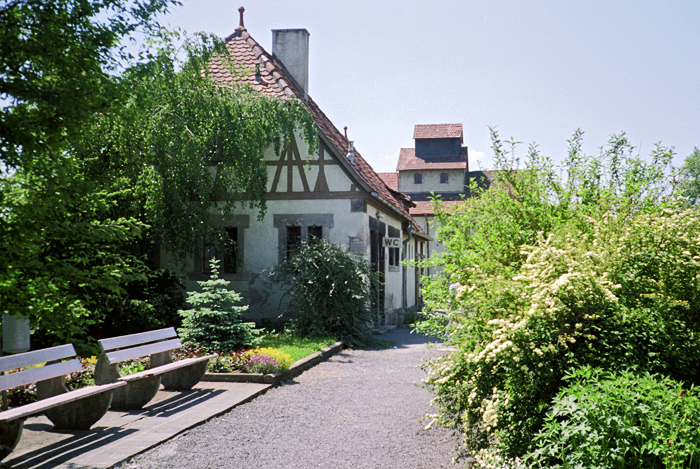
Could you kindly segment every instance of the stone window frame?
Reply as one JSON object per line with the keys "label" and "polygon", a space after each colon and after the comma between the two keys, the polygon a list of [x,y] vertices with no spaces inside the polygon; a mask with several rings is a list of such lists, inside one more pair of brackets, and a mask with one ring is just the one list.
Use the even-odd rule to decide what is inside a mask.
{"label": "stone window frame", "polygon": [[[220,215],[216,215],[212,217],[212,224],[223,229],[232,228],[236,228],[237,241],[236,254],[236,269],[235,273],[225,273],[223,263],[220,270],[220,278],[235,280],[244,278],[244,261],[245,239],[245,231],[250,225],[250,219],[249,215],[236,215],[232,217],[225,218]],[[195,256],[193,273],[189,276],[193,280],[200,280],[209,279],[210,273],[205,261],[205,250],[209,245],[200,240],[198,244]],[[223,261],[223,257],[215,253],[216,257]]]}
{"label": "stone window frame", "polygon": [[320,226],[322,234],[322,239],[329,240],[330,230],[334,225],[334,219],[333,214],[323,213],[317,213],[315,214],[275,214],[273,217],[273,228],[278,229],[278,262],[281,263],[285,261],[288,255],[287,230],[288,227],[301,227],[301,242],[310,242],[309,228],[317,227],[311,230],[313,239],[314,230],[315,232]]}

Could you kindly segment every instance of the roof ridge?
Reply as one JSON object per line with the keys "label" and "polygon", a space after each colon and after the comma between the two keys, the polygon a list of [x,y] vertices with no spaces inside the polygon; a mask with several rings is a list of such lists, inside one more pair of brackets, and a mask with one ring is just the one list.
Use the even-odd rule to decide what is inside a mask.
{"label": "roof ridge", "polygon": [[[342,159],[347,151],[349,141],[332,122],[308,93],[300,91],[301,87],[293,78],[282,61],[265,50],[248,32],[244,27],[240,27],[226,38],[226,45],[237,63],[254,67],[247,75],[233,76],[225,70],[216,69],[215,79],[226,82],[237,81],[248,84],[256,91],[279,97],[295,97],[304,103],[309,110],[318,129],[328,140],[328,144],[334,146]],[[400,198],[396,196],[367,161],[356,148],[353,162],[346,161],[353,170],[355,177],[372,189],[372,194],[409,220],[413,220]],[[422,231],[413,219],[414,229]],[[250,76],[255,73],[255,80]]]}

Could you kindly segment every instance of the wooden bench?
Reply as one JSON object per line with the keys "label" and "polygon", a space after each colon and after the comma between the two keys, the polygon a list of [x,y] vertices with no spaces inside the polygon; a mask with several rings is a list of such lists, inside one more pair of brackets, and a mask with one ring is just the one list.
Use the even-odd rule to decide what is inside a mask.
{"label": "wooden bench", "polygon": [[[112,408],[130,410],[140,409],[154,397],[162,384],[168,390],[189,390],[200,381],[206,372],[208,360],[217,356],[211,355],[202,357],[190,358],[173,362],[170,351],[182,347],[182,345],[173,327],[163,329],[99,340],[102,352],[95,367],[95,381],[98,385],[123,381],[128,385],[116,390],[112,402]],[[119,363],[128,360],[138,359],[150,355],[150,369],[122,377],[119,372]]]}
{"label": "wooden bench", "polygon": [[25,420],[29,417],[41,414],[47,415],[57,429],[86,430],[103,417],[109,408],[114,390],[127,384],[120,382],[88,387],[70,391],[66,387],[64,381],[65,375],[82,370],[80,360],[75,357],[76,353],[72,344],[0,357],[0,372],[5,373],[12,370],[40,365],[46,362],[45,366],[39,366],[0,376],[0,390],[5,391],[21,386],[36,383],[38,401],[0,412],[0,460],[10,454],[19,441]]}

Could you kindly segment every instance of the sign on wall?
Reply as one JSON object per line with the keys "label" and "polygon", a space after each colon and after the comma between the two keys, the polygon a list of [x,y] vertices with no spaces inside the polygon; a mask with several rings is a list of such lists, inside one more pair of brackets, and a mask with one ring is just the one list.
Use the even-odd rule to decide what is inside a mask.
{"label": "sign on wall", "polygon": [[400,246],[400,238],[395,238],[385,237],[381,239],[383,240],[382,247],[395,248],[399,248]]}

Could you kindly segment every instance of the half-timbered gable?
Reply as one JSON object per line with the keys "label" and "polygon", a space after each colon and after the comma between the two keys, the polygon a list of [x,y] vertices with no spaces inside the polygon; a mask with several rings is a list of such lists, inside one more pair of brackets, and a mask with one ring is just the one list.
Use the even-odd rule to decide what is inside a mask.
{"label": "half-timbered gable", "polygon": [[214,220],[231,238],[235,247],[224,253],[216,253],[203,244],[201,252],[188,267],[191,286],[206,272],[206,260],[215,254],[224,259],[224,275],[243,296],[252,317],[274,319],[284,313],[283,293],[270,279],[270,270],[292,254],[301,242],[322,239],[345,247],[351,252],[369,261],[382,280],[381,284],[374,285],[372,304],[377,309],[377,324],[400,322],[404,312],[419,305],[419,270],[404,267],[403,260],[421,258],[427,251],[424,245],[428,238],[408,212],[411,202],[398,191],[390,189],[374,171],[344,134],[338,130],[308,94],[308,32],[302,29],[273,31],[273,53],[269,54],[249,35],[243,23],[242,7],[240,25],[225,41],[233,57],[234,67],[226,67],[215,57],[209,66],[213,80],[250,86],[255,91],[282,99],[299,98],[307,107],[316,125],[320,144],[314,153],[299,135],[277,151],[270,147],[262,154],[267,170],[267,209],[264,215],[254,209],[240,207],[230,219],[214,213]]}

